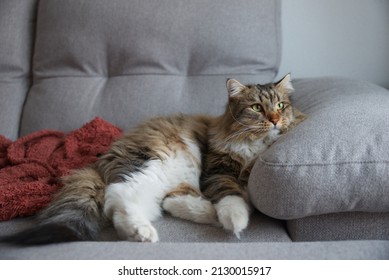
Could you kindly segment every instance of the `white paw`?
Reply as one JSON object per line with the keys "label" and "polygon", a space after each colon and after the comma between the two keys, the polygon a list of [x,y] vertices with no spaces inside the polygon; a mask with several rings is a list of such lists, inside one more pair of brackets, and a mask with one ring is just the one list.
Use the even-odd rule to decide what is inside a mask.
{"label": "white paw", "polygon": [[174,216],[176,216],[179,211],[183,208],[183,204],[182,200],[178,199],[175,197],[168,197],[163,200],[162,205],[163,210],[164,210]]}
{"label": "white paw", "polygon": [[119,211],[119,215],[114,215],[113,223],[115,227],[117,233],[120,239],[125,240],[129,240],[134,239],[141,242],[158,242],[158,234],[154,227],[150,224],[146,222],[144,223],[133,223],[135,222],[130,223],[127,216],[122,216]]}
{"label": "white paw", "polygon": [[153,226],[149,225],[142,225],[134,228],[132,237],[137,241],[144,242],[156,242],[159,240],[158,235],[156,230]]}
{"label": "white paw", "polygon": [[217,220],[215,208],[211,202],[201,197],[196,197],[189,195],[182,195],[184,196],[173,197],[169,197],[165,198],[162,204],[162,208],[173,216],[191,221],[198,223],[213,224],[217,224]]}
{"label": "white paw", "polygon": [[217,214],[219,221],[225,229],[232,231],[240,239],[240,233],[247,227],[249,219],[249,208],[247,204],[244,199],[238,196],[227,196],[219,201],[215,206]]}

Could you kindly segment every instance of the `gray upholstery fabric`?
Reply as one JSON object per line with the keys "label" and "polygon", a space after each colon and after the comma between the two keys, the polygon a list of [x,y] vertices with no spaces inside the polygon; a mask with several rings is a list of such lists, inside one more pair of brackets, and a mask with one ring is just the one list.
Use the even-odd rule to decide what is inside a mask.
{"label": "gray upholstery fabric", "polygon": [[[209,225],[198,224],[171,217],[167,215],[153,223],[159,234],[160,242],[183,242],[187,243],[192,242],[275,242],[291,242],[290,238],[286,231],[286,227],[284,222],[266,216],[258,212],[252,214],[248,228],[241,235],[241,240],[237,239],[235,235],[226,231],[222,228]],[[21,218],[0,223],[0,234],[2,236],[14,233],[33,225],[33,219],[29,218],[19,219]],[[119,241],[118,237],[112,227],[103,231],[100,241]]]}
{"label": "gray upholstery fabric", "polygon": [[271,242],[249,243],[164,243],[146,244],[123,242],[89,242],[60,244],[36,247],[17,247],[0,244],[0,259],[24,259],[28,260],[35,259],[53,260],[58,259],[82,259],[145,260],[191,260],[195,259],[202,260],[221,259],[219,260],[251,259],[278,259],[285,260],[294,259],[305,260],[316,259],[355,260],[359,259],[364,260],[368,259],[373,260],[378,259],[389,260],[389,241],[344,241],[322,242],[293,242],[285,243]]}
{"label": "gray upholstery fabric", "polygon": [[349,240],[354,239],[359,240],[363,239],[367,240],[372,239],[376,239],[389,240],[389,213],[374,213],[352,212],[346,213],[337,213],[313,216],[287,221],[288,231],[293,241],[343,240]]}
{"label": "gray upholstery fabric", "polygon": [[0,94],[0,134],[10,139],[14,139],[18,138],[20,120],[22,112],[22,107],[24,102],[30,85],[31,67],[31,58],[33,42],[33,36],[35,25],[36,0],[4,0],[0,2]]}
{"label": "gray upholstery fabric", "polygon": [[297,107],[308,114],[309,118],[282,138],[260,157],[253,168],[250,179],[249,188],[252,200],[257,209],[270,216],[281,219],[292,219],[321,214],[353,211],[370,212],[389,212],[389,151],[388,147],[389,131],[385,121],[389,119],[389,91],[369,83],[335,78],[326,79],[305,79],[294,82],[296,90],[295,95]]}
{"label": "gray upholstery fabric", "polygon": [[[219,228],[191,223],[166,216],[154,224],[160,233],[161,242],[154,244],[144,244],[122,241],[114,242],[116,238],[112,231],[106,231],[102,242],[80,242],[29,247],[20,247],[0,244],[0,259],[389,259],[389,241],[361,241],[329,242],[291,242],[284,229],[283,223],[256,212],[252,218],[249,227],[239,240]],[[0,230],[1,234],[16,232],[32,224],[32,218],[19,218],[12,221],[0,223]]]}
{"label": "gray upholstery fabric", "polygon": [[84,1],[40,0],[39,5],[35,48],[33,60],[34,83],[26,103],[22,126],[22,135],[44,128],[56,129],[68,131],[77,128],[97,115],[126,129],[130,128],[141,120],[157,115],[177,112],[219,114],[226,100],[225,81],[227,77],[239,77],[259,82],[269,81],[274,78],[279,64],[280,50],[279,1],[265,0],[245,0],[241,1],[225,0],[174,0],[166,1],[142,0],[134,1],[120,0],[108,1],[102,0]]}

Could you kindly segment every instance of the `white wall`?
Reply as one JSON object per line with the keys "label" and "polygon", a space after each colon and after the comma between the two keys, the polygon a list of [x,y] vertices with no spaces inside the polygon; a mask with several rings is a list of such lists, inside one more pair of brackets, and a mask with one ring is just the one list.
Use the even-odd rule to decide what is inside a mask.
{"label": "white wall", "polygon": [[283,49],[279,77],[290,71],[294,78],[322,76],[343,76],[367,80],[389,88],[389,0],[282,0],[282,29]]}

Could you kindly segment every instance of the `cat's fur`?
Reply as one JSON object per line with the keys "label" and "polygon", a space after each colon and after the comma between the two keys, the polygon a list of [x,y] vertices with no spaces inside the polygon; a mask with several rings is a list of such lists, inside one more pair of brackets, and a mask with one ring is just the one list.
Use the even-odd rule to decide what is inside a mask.
{"label": "cat's fur", "polygon": [[[2,240],[22,244],[36,244],[80,240],[96,240],[103,224],[107,221],[112,222],[120,238],[146,242],[158,242],[158,235],[151,222],[160,217],[163,209],[174,216],[201,223],[220,223],[225,229],[233,231],[237,235],[247,227],[250,209],[246,187],[250,171],[257,156],[276,140],[282,134],[304,119],[304,115],[291,106],[289,94],[294,91],[288,74],[280,82],[263,85],[243,85],[235,80],[227,80],[229,100],[224,114],[218,117],[178,115],[170,117],[154,118],[142,124],[114,143],[109,151],[100,157],[95,164],[75,172],[64,179],[64,185],[50,205],[40,213],[37,225],[33,228]],[[279,108],[281,102],[285,107]]]}

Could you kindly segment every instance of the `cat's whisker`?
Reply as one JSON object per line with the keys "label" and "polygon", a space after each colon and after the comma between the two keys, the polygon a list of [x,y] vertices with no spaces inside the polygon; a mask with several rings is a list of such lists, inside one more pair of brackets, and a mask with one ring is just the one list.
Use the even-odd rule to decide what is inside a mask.
{"label": "cat's whisker", "polygon": [[242,131],[238,131],[232,134],[226,138],[226,142],[227,142],[234,138],[237,138],[242,135],[246,133],[247,133],[253,129],[247,128],[246,128]]}

